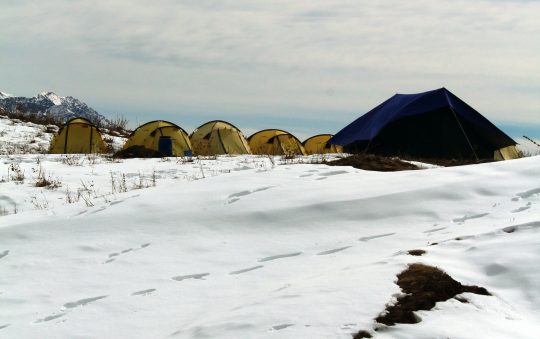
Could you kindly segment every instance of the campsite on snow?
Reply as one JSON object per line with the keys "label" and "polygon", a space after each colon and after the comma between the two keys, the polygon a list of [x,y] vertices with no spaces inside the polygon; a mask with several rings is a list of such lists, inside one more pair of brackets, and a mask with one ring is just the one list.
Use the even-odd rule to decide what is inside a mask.
{"label": "campsite on snow", "polygon": [[[245,137],[240,127],[219,119],[205,123],[190,133],[174,123],[156,119],[128,132],[125,121],[105,121],[79,101],[44,93],[30,99],[9,96],[0,101],[0,338],[534,338],[540,330],[540,147],[532,140],[515,141],[478,112],[445,88],[414,94],[395,94],[335,134],[320,134],[302,141],[283,129],[266,129]],[[77,104],[79,116],[61,114],[63,106]],[[30,110],[41,104],[39,113]]]}

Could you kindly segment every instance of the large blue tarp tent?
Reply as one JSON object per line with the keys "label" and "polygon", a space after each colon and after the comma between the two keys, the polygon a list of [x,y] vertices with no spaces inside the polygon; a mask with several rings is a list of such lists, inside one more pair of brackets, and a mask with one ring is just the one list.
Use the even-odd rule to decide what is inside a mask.
{"label": "large blue tarp tent", "polygon": [[381,104],[348,125],[336,134],[328,143],[345,146],[345,150],[349,152],[366,152],[384,155],[406,155],[424,157],[463,158],[492,158],[498,150],[515,145],[517,143],[470,106],[445,88],[415,94],[396,94]]}

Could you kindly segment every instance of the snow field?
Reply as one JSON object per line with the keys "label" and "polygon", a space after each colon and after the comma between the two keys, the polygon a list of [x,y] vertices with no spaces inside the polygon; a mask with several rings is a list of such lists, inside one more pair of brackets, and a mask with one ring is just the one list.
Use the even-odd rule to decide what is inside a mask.
{"label": "snow field", "polygon": [[[0,335],[9,338],[61,338],[84,337],[117,338],[348,338],[362,328],[381,338],[529,338],[539,331],[540,270],[537,263],[540,258],[539,157],[480,165],[389,173],[367,172],[348,167],[302,164],[287,164],[262,157],[223,157],[186,163],[172,161],[131,159],[116,164],[102,160],[80,166],[67,165],[60,156],[40,157],[43,168],[62,178],[62,187],[55,190],[38,189],[30,183],[0,182],[0,199],[17,202],[20,212],[0,217]],[[423,321],[413,325],[399,325],[374,332],[374,319],[400,291],[395,276],[414,261],[438,266],[460,282],[486,287],[494,296],[464,295],[470,303],[453,300],[438,304],[434,310],[418,312]],[[92,180],[97,193],[90,207],[83,201],[66,204],[63,191],[67,185],[76,186],[80,180]],[[127,192],[112,192],[111,173],[124,174],[129,180]],[[51,204],[38,210],[26,197],[41,190]],[[153,172],[157,175],[156,186],[136,190],[139,172],[148,183]],[[26,170],[36,164],[36,156],[29,155],[16,158]],[[421,257],[411,257],[406,250],[423,249],[428,253]],[[0,174],[15,159],[1,157]]]}

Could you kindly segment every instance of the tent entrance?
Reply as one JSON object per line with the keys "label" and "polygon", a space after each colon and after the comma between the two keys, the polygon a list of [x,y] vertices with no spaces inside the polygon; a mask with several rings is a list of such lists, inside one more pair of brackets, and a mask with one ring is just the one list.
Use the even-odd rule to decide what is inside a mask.
{"label": "tent entrance", "polygon": [[159,137],[158,146],[158,151],[163,154],[163,156],[171,157],[173,154],[172,140],[170,136],[161,136]]}

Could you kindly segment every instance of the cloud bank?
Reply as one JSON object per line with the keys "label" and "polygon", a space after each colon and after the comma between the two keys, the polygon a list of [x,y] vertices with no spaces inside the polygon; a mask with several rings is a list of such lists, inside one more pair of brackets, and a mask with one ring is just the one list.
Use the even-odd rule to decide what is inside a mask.
{"label": "cloud bank", "polygon": [[540,44],[540,1],[481,0],[433,1],[418,0],[406,1],[258,1],[246,0],[226,1],[118,0],[103,2],[53,0],[49,1],[3,1],[0,17],[3,29],[0,35],[1,90],[24,95],[48,89],[80,97],[105,113],[119,112],[143,119],[159,114],[167,114],[189,124],[213,115],[224,118],[228,116],[254,126],[259,121],[275,121],[285,125],[292,120],[313,121],[321,132],[325,125],[330,129],[338,128],[397,92],[406,93],[422,91],[445,86],[489,118],[501,122],[534,123],[540,115]]}

